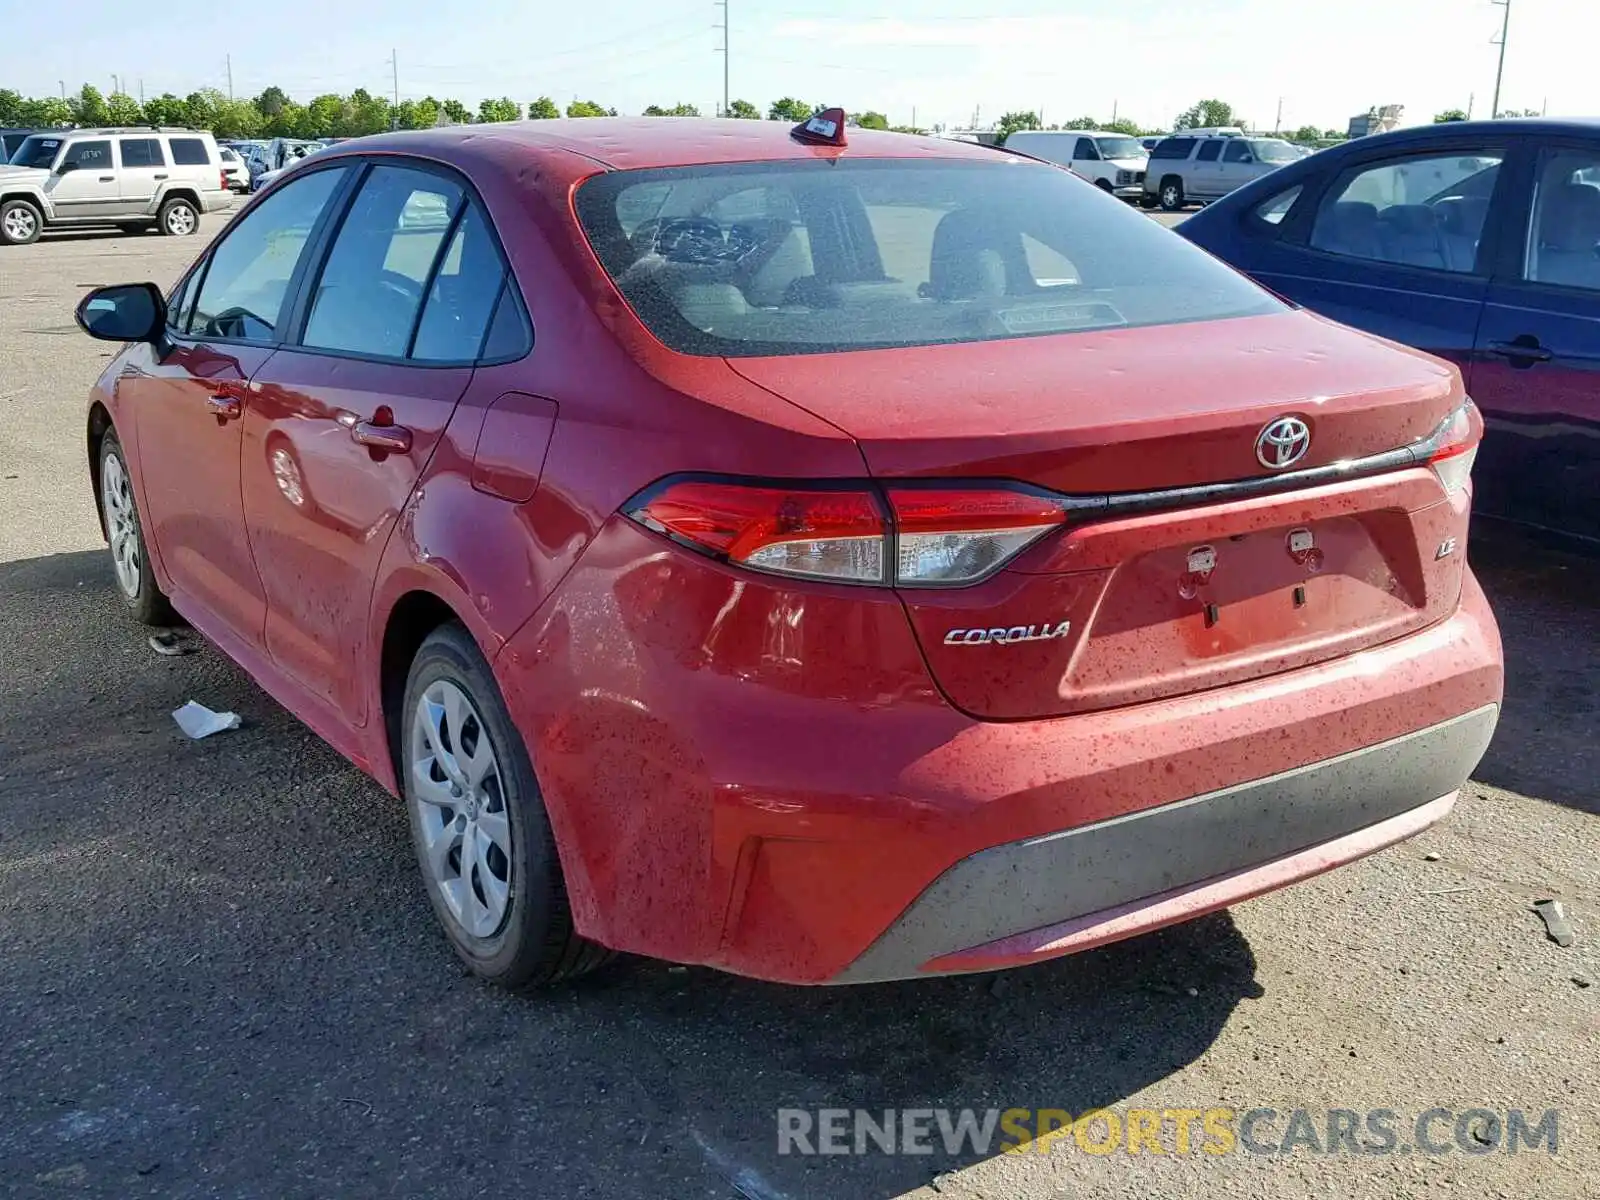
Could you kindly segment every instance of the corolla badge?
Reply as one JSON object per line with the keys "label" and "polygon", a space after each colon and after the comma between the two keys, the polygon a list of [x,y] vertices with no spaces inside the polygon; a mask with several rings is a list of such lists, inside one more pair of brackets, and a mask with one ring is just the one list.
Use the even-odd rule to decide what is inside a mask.
{"label": "corolla badge", "polygon": [[1265,426],[1259,433],[1255,443],[1257,457],[1262,466],[1272,470],[1282,470],[1301,460],[1309,450],[1310,430],[1305,421],[1295,416],[1280,416]]}
{"label": "corolla badge", "polygon": [[973,646],[991,644],[1009,645],[1018,643],[1046,641],[1066,638],[1070,631],[1070,621],[1063,621],[1058,624],[1022,625],[1005,628],[958,628],[949,630],[944,638],[944,645]]}

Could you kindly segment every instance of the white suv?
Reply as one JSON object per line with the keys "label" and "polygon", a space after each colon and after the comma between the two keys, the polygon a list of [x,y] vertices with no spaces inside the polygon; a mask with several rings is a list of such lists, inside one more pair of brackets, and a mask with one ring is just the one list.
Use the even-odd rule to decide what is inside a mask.
{"label": "white suv", "polygon": [[9,165],[0,165],[0,243],[22,244],[34,241],[46,227],[109,225],[138,229],[154,226],[170,236],[196,233],[201,214],[225,208],[231,203],[216,142],[210,133],[184,129],[123,127],[40,132],[25,139]]}
{"label": "white suv", "polygon": [[1005,141],[1005,148],[1062,165],[1116,196],[1127,199],[1137,199],[1142,196],[1148,158],[1147,153],[1138,139],[1122,134],[1098,131],[1044,131],[1020,130],[1010,134]]}

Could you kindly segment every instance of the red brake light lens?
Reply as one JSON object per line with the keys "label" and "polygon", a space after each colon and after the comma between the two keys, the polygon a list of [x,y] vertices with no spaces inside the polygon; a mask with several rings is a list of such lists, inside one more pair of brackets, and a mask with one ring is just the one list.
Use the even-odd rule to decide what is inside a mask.
{"label": "red brake light lens", "polygon": [[888,494],[892,518],[884,513],[877,491],[869,488],[801,489],[718,480],[680,479],[653,488],[624,509],[631,519],[704,552],[744,566],[773,573],[846,582],[906,586],[959,586],[983,579],[1066,520],[1063,509],[1047,495],[1005,487],[895,487]]}
{"label": "red brake light lens", "polygon": [[872,493],[865,490],[800,490],[717,481],[687,480],[670,483],[627,510],[635,521],[734,562],[777,573],[864,583],[885,583],[887,523]]}

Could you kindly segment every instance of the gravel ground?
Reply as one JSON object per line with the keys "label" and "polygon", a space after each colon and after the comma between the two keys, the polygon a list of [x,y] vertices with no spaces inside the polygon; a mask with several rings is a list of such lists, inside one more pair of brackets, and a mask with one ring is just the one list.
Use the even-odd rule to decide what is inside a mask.
{"label": "gravel ground", "polygon": [[[109,350],[74,332],[70,312],[84,287],[106,281],[174,278],[202,240],[79,235],[0,252],[0,597],[8,617],[0,652],[0,1194],[127,1197],[530,1196],[867,1200],[898,1195],[996,1198],[1593,1196],[1600,1171],[1600,990],[1572,980],[1600,981],[1600,709],[1600,565],[1480,536],[1472,553],[1502,621],[1508,654],[1508,702],[1496,741],[1452,819],[1417,840],[1307,884],[1156,935],[1008,975],[836,990],[789,989],[632,959],[567,991],[533,999],[508,998],[463,977],[436,931],[412,864],[403,812],[212,651],[161,659],[117,609],[83,471],[82,397]],[[1283,1138],[1291,1109],[1394,1109],[1408,1145],[1411,1119],[1429,1108],[1560,1110],[1559,1152],[1339,1155],[1086,1154],[1069,1138],[1051,1153],[809,1157],[778,1154],[776,1109],[863,1108],[1278,1109],[1261,1138]],[[188,698],[244,715],[241,731],[191,744],[167,715]],[[1565,899],[1579,938],[1568,950],[1547,941],[1530,903],[1548,895]]]}

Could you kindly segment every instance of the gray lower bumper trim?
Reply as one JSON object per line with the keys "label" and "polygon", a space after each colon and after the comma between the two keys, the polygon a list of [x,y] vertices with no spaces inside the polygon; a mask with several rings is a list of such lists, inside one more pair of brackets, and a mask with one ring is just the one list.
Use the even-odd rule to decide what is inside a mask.
{"label": "gray lower bumper trim", "polygon": [[907,978],[933,958],[1134,901],[1271,860],[1371,826],[1459,789],[1481,758],[1494,731],[1499,708],[1492,705],[1402,737],[1273,776],[1084,827],[985,849],[955,864],[932,883],[888,930],[834,981],[842,983]]}

